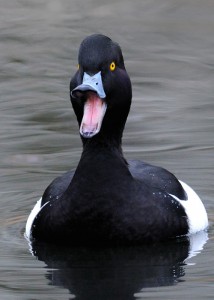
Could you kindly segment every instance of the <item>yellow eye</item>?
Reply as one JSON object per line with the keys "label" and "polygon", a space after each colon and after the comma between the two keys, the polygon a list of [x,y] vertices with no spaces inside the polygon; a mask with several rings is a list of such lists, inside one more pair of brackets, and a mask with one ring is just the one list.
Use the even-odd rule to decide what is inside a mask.
{"label": "yellow eye", "polygon": [[80,65],[78,63],[77,67],[78,71],[80,69]]}
{"label": "yellow eye", "polygon": [[110,65],[110,67],[109,67],[111,71],[114,71],[116,67],[115,61],[114,63],[113,61]]}

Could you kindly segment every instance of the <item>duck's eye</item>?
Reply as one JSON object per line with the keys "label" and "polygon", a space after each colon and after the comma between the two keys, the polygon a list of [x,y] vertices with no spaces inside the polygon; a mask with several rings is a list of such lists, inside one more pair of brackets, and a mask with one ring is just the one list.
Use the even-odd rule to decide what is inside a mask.
{"label": "duck's eye", "polygon": [[115,61],[114,63],[113,61],[110,65],[110,67],[109,67],[111,71],[114,71],[116,67]]}

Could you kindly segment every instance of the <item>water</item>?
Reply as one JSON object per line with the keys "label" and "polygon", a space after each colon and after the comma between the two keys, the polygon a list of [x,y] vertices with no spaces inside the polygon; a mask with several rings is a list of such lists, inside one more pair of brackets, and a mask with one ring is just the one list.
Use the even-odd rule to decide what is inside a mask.
{"label": "water", "polygon": [[[143,0],[133,1],[63,0],[32,1],[18,0],[11,1],[1,0],[0,61],[0,113],[1,145],[0,160],[1,164],[0,191],[1,200],[0,223],[0,283],[0,296],[1,300],[22,299],[73,299],[76,295],[76,299],[209,299],[213,297],[213,256],[214,244],[213,226],[214,204],[213,200],[214,158],[214,87],[213,83],[214,75],[214,2],[209,0],[199,1],[192,0],[182,1],[171,0],[149,1]],[[203,238],[200,247],[196,245],[197,254],[192,250],[195,255],[187,259],[189,247],[186,241],[174,244],[123,249],[59,249],[49,248],[45,245],[35,245],[36,256],[32,255],[31,250],[23,235],[26,218],[35,202],[52,179],[63,172],[76,166],[80,155],[81,148],[76,121],[69,100],[69,80],[77,66],[77,52],[79,44],[84,37],[95,32],[102,32],[120,43],[124,54],[127,70],[131,77],[133,86],[133,102],[124,137],[124,151],[127,158],[138,158],[167,168],[192,186],[202,198],[208,212],[210,222],[209,239]]]}

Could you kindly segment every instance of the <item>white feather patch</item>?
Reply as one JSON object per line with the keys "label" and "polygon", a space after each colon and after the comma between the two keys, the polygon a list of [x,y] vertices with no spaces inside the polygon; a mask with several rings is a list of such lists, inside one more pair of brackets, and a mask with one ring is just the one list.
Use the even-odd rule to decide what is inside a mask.
{"label": "white feather patch", "polygon": [[46,202],[43,206],[41,206],[42,198],[39,200],[38,200],[36,204],[32,210],[27,220],[25,231],[25,236],[29,241],[31,238],[32,226],[35,218],[37,215],[46,204],[50,202]]}
{"label": "white feather patch", "polygon": [[170,195],[179,202],[184,208],[188,218],[189,227],[189,231],[188,234],[193,234],[200,231],[207,229],[208,225],[208,219],[206,211],[204,206],[201,200],[198,195],[194,192],[194,190],[185,183],[181,181],[180,182],[187,195],[188,200],[186,200],[178,199],[175,195]]}

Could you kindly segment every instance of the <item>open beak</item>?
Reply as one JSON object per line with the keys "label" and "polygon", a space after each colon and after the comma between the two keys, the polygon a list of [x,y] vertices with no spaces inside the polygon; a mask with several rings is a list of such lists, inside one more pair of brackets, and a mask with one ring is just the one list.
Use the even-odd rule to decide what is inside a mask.
{"label": "open beak", "polygon": [[81,84],[71,91],[71,97],[76,98],[82,97],[83,93],[86,97],[86,100],[84,105],[84,109],[83,116],[80,127],[80,134],[86,138],[90,138],[97,134],[100,130],[107,106],[104,100],[106,96],[102,83],[101,72],[99,72],[92,76],[91,76],[86,73],[84,73],[82,84]]}

